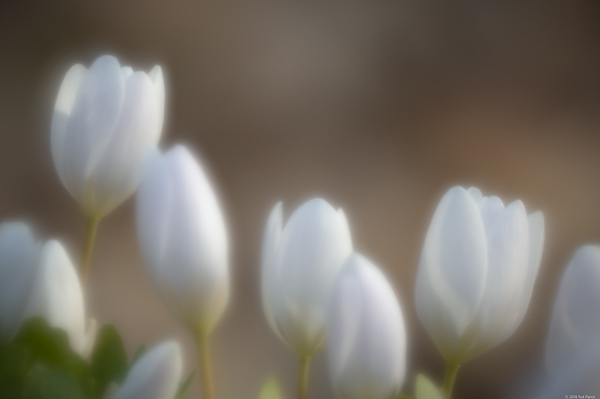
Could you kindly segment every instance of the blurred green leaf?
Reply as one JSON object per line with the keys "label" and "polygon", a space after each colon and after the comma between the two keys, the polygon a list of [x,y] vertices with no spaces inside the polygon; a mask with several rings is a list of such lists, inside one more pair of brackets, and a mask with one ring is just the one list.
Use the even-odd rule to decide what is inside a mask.
{"label": "blurred green leaf", "polygon": [[40,317],[35,317],[25,321],[22,326],[13,342],[15,346],[19,346],[27,350],[31,357],[32,363],[41,363],[56,369],[62,369],[73,375],[80,380],[85,379],[87,372],[87,365],[83,359],[71,349],[68,338],[65,331],[50,327],[46,321]]}
{"label": "blurred green leaf", "polygon": [[193,380],[195,375],[195,371],[192,371],[185,381],[180,385],[175,397],[175,399],[185,399],[187,398],[189,393],[189,389],[191,388],[191,384]]}
{"label": "blurred green leaf", "polygon": [[91,358],[90,371],[91,376],[95,382],[93,391],[95,395],[101,396],[112,382],[120,383],[124,378],[128,369],[127,357],[123,342],[115,326],[111,325],[104,325],[98,333],[96,341]]}
{"label": "blurred green leaf", "polygon": [[4,399],[22,399],[22,393],[26,374],[30,358],[27,350],[15,344],[0,344],[0,397]]}
{"label": "blurred green leaf", "polygon": [[406,395],[401,395],[396,399],[413,399],[410,396]]}
{"label": "blurred green leaf", "polygon": [[416,399],[444,399],[444,397],[437,386],[427,377],[424,374],[420,374],[416,377],[415,392]]}
{"label": "blurred green leaf", "polygon": [[0,381],[3,381],[11,379],[18,379],[25,375],[30,358],[29,352],[21,346],[14,344],[0,344]]}
{"label": "blurred green leaf", "polygon": [[273,376],[264,383],[260,391],[258,399],[283,399],[283,394],[282,396],[281,390],[277,381]]}
{"label": "blurred green leaf", "polygon": [[77,380],[65,370],[58,370],[39,365],[33,367],[28,376],[23,396],[16,396],[25,399],[86,399],[86,398]]}

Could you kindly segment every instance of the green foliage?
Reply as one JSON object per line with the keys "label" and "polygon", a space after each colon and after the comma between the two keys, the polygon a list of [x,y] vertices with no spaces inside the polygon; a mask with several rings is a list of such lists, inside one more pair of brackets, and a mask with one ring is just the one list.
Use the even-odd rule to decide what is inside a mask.
{"label": "green foliage", "polygon": [[112,325],[105,325],[100,329],[91,358],[90,371],[91,377],[94,382],[93,394],[99,396],[106,391],[111,382],[121,383],[126,375],[128,368],[128,362],[123,342],[116,328]]}
{"label": "green foliage", "polygon": [[80,382],[71,374],[65,370],[49,368],[40,364],[35,364],[28,374],[27,381],[23,390],[22,396],[14,396],[26,399],[54,399],[58,398],[65,399],[85,399],[86,397]]}
{"label": "green foliage", "polygon": [[282,396],[281,390],[277,381],[274,377],[270,377],[272,378],[267,379],[263,385],[261,389],[259,394],[258,399],[283,399],[283,394]]}
{"label": "green foliage", "polygon": [[13,343],[14,344],[28,351],[31,356],[30,360],[35,363],[40,363],[55,368],[64,370],[73,375],[78,379],[85,377],[87,370],[87,366],[84,360],[76,353],[71,349],[67,335],[64,331],[50,327],[44,319],[40,317],[36,317],[26,321],[22,326]]}
{"label": "green foliage", "polygon": [[420,374],[416,377],[415,390],[415,395],[416,399],[444,399],[444,395],[440,391],[439,389],[429,378],[422,374]]}
{"label": "green foliage", "polygon": [[[128,361],[123,342],[116,328],[112,325],[105,325],[99,330],[90,360],[86,361],[78,354],[71,349],[67,335],[63,330],[50,327],[43,318],[35,317],[24,322],[13,341],[9,343],[0,343],[0,398],[5,399],[102,399],[111,383],[119,384],[123,381],[131,367],[146,350],[142,345],[129,362]],[[176,399],[186,399],[193,377],[193,372],[181,386]]]}

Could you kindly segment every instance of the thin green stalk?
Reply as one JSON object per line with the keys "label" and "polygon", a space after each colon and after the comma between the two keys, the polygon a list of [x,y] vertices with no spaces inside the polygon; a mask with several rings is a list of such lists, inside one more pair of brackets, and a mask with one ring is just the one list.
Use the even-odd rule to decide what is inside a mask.
{"label": "thin green stalk", "polygon": [[91,263],[95,240],[97,233],[100,218],[98,217],[89,216],[87,222],[87,226],[80,267],[81,279],[82,285],[85,289],[88,280],[91,266]]}
{"label": "thin green stalk", "polygon": [[298,399],[307,399],[308,383],[309,368],[310,362],[310,357],[304,357],[300,358],[299,371],[298,397]]}
{"label": "thin green stalk", "polygon": [[443,387],[443,393],[447,399],[451,399],[453,389],[454,385],[460,365],[447,364],[444,378]]}
{"label": "thin green stalk", "polygon": [[214,399],[215,397],[213,381],[211,360],[210,356],[209,339],[208,334],[197,333],[197,344],[199,364],[201,371],[201,381],[202,385],[203,399]]}

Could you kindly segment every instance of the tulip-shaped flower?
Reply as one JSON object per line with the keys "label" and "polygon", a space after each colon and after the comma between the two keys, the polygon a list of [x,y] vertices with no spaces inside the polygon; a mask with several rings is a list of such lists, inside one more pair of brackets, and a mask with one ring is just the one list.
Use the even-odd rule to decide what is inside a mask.
{"label": "tulip-shaped flower", "polygon": [[578,249],[563,275],[554,306],[545,352],[546,376],[533,386],[538,392],[526,392],[527,396],[542,399],[565,396],[565,392],[584,392],[590,395],[600,393],[600,329],[600,265],[600,246],[588,245]]}
{"label": "tulip-shaped flower", "polygon": [[83,296],[78,276],[63,246],[57,240],[50,240],[41,247],[35,240],[30,228],[21,221],[0,224],[0,340],[6,341],[12,339],[23,322],[30,317],[41,316],[53,327],[63,329],[67,334],[72,349],[85,357],[89,354],[95,338],[95,322],[91,320],[89,332],[86,331]]}
{"label": "tulip-shaped flower", "polygon": [[327,327],[327,349],[331,382],[337,397],[341,399],[392,399],[398,396],[405,376],[406,358],[406,333],[401,309],[391,286],[379,269],[362,256],[354,254],[347,260],[335,286],[330,306]]}
{"label": "tulip-shaped flower", "polygon": [[139,240],[147,269],[159,294],[171,311],[189,327],[197,338],[204,376],[205,399],[213,399],[208,350],[208,336],[221,317],[228,301],[229,293],[228,243],[224,219],[216,196],[206,175],[198,163],[184,146],[176,146],[163,154],[156,152],[148,160],[137,196],[137,223]]}
{"label": "tulip-shaped flower", "polygon": [[539,268],[544,239],[544,218],[540,211],[528,216],[522,201],[516,201],[505,207],[498,197],[483,197],[478,189],[454,187],[445,194],[437,208],[427,233],[417,276],[415,298],[418,316],[448,365],[444,389],[449,396],[459,366],[508,338],[520,324],[528,307]]}
{"label": "tulip-shaped flower", "polygon": [[157,346],[142,356],[135,364],[127,376],[123,384],[112,397],[112,399],[174,399],[181,378],[183,365],[181,349],[178,343],[173,341],[167,341]]}
{"label": "tulip-shaped flower", "polygon": [[38,266],[39,246],[36,242],[30,229],[26,224],[19,222],[8,222],[0,224],[0,341],[7,341],[13,338],[21,323],[24,312],[28,304]]}
{"label": "tulip-shaped flower", "polygon": [[165,97],[164,83],[161,68],[157,65],[149,74],[134,71],[129,67],[121,67],[117,59],[111,56],[100,56],[89,69],[79,64],[72,66],[63,80],[56,102],[51,127],[51,147],[55,166],[61,181],[88,218],[88,230],[82,263],[85,278],[91,255],[93,241],[99,220],[132,195],[138,186],[142,164],[149,150],[156,147],[162,131]]}
{"label": "tulip-shaped flower", "polygon": [[84,356],[90,355],[95,337],[95,322],[91,321],[89,331],[86,331],[86,323],[82,290],[77,273],[62,244],[55,240],[49,240],[44,244],[39,257],[39,264],[28,306],[23,316],[23,320],[36,316],[41,316],[53,327],[62,329],[66,332],[73,350]]}
{"label": "tulip-shaped flower", "polygon": [[304,204],[293,213],[285,227],[282,229],[282,207],[280,202],[275,206],[268,220],[263,244],[262,261],[262,299],[264,311],[269,324],[274,331],[296,354],[300,360],[300,373],[299,396],[303,399],[306,395],[309,360],[322,346],[325,340],[325,332],[327,308],[335,280],[345,260],[352,252],[351,238],[346,218],[342,210],[336,210],[323,199],[312,199]]}
{"label": "tulip-shaped flower", "polygon": [[557,377],[569,368],[569,365],[583,362],[585,358],[594,357],[588,361],[600,362],[600,246],[590,246],[579,248],[563,276],[554,308],[545,353],[547,370],[553,377]]}

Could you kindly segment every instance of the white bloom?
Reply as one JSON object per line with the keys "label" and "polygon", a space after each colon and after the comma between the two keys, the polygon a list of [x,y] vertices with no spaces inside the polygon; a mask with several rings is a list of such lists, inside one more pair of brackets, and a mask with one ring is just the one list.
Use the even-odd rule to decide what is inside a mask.
{"label": "white bloom", "polygon": [[95,321],[91,321],[90,332],[86,333],[86,323],[82,290],[77,273],[63,246],[57,240],[49,240],[42,248],[40,256],[40,262],[28,306],[23,315],[23,320],[36,316],[41,316],[53,327],[65,330],[73,350],[85,356],[89,354],[95,338]]}
{"label": "white bloom", "polygon": [[117,59],[111,56],[101,56],[92,65],[89,70],[79,64],[73,66],[67,73],[63,81],[56,101],[51,128],[51,146],[55,167],[63,184],[88,216],[101,217],[107,214],[130,196],[137,188],[141,166],[149,149],[156,147],[162,131],[165,97],[162,70],[158,65],[149,74],[134,71],[129,67],[121,67]]}
{"label": "white bloom", "polygon": [[537,388],[537,395],[529,392],[523,398],[545,399],[552,398],[563,398],[566,392],[585,392],[589,398],[597,397],[600,392],[600,380],[598,377],[600,374],[600,352],[597,347],[574,354],[569,360],[559,366],[550,374],[546,375]]}
{"label": "white bloom", "polygon": [[282,207],[280,203],[275,206],[269,218],[264,239],[262,257],[262,298],[263,306],[268,322],[277,335],[301,357],[309,357],[319,350],[324,341],[327,306],[335,279],[345,260],[350,254],[352,250],[350,233],[345,215],[341,209],[337,211],[323,199],[313,199],[304,204],[294,212],[284,229],[282,231]]}
{"label": "white bloom", "polygon": [[0,341],[12,339],[19,327],[30,296],[38,266],[39,245],[35,242],[32,232],[26,224],[19,222],[11,222],[0,224]]}
{"label": "white bloom", "polygon": [[207,333],[212,329],[220,318],[227,304],[229,295],[228,242],[224,220],[217,198],[205,173],[189,151],[184,146],[175,146],[164,154],[156,153],[151,157],[144,170],[142,181],[137,196],[137,218],[138,236],[146,266],[157,290],[170,309],[189,326],[198,332]]}
{"label": "white bloom", "polygon": [[181,349],[179,344],[174,341],[167,341],[157,346],[142,356],[135,364],[127,376],[123,384],[111,398],[115,399],[174,399],[181,378],[183,365]]}
{"label": "white bloom", "polygon": [[447,362],[454,364],[461,364],[482,353],[509,337],[521,322],[529,304],[540,263],[544,239],[544,219],[541,211],[528,216],[522,201],[516,201],[505,207],[498,197],[483,197],[480,191],[474,188],[467,190],[456,186],[447,192],[438,205],[427,233],[419,267],[416,285],[415,298],[418,316]]}
{"label": "white bloom", "polygon": [[586,357],[592,356],[587,362],[597,362],[596,369],[600,363],[600,246],[590,246],[581,247],[578,251],[564,273],[554,307],[545,353],[547,369],[553,377],[564,374],[566,365],[574,363],[583,362]]}
{"label": "white bloom", "polygon": [[336,395],[341,399],[392,399],[398,395],[405,377],[406,359],[406,333],[402,312],[393,290],[379,269],[362,256],[354,254],[347,260],[336,284],[330,306],[327,327],[327,349],[331,381]]}

